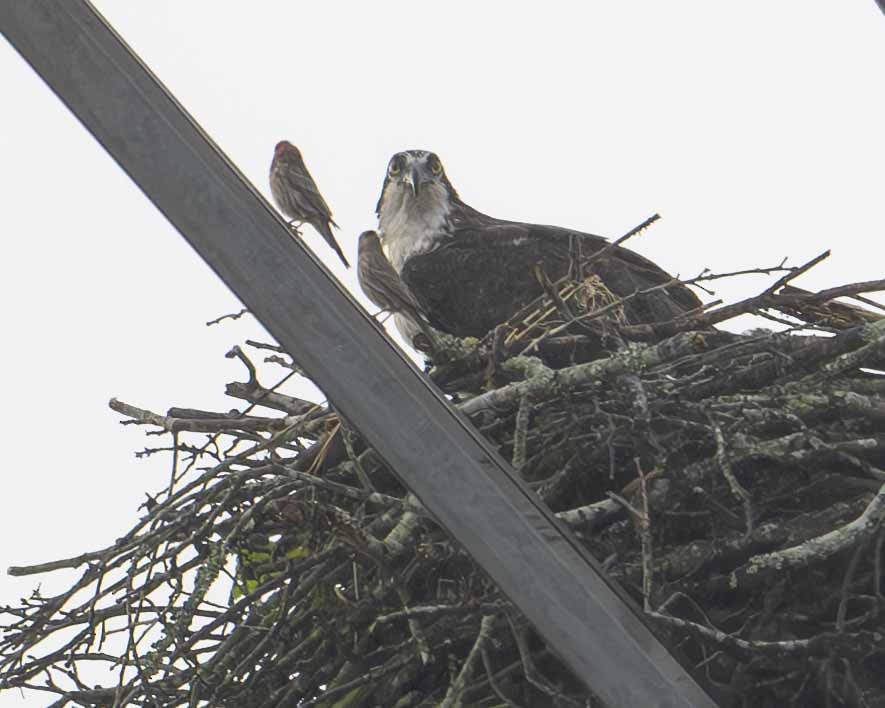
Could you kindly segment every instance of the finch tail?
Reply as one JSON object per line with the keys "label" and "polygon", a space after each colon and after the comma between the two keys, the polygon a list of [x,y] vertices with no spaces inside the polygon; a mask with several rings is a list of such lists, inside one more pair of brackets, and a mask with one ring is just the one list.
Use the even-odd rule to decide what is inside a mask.
{"label": "finch tail", "polygon": [[336,253],[345,266],[350,269],[350,265],[344,255],[331,230],[329,223],[323,221],[314,226],[327,243]]}

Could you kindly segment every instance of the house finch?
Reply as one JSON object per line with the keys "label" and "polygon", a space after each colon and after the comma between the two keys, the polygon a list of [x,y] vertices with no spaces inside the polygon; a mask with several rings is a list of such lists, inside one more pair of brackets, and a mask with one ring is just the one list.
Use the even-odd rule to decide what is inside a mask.
{"label": "house finch", "polygon": [[438,345],[438,338],[429,324],[421,306],[407,286],[403,283],[384,253],[378,235],[375,231],[365,231],[359,236],[358,251],[358,280],[361,288],[369,300],[384,311],[404,317],[407,321],[400,329],[412,340],[411,334],[420,330],[428,339],[432,348],[436,349]]}
{"label": "house finch", "polygon": [[348,268],[349,264],[331,232],[331,225],[338,226],[332,219],[330,210],[307,169],[298,148],[287,141],[281,141],[276,145],[270,169],[269,181],[272,195],[280,211],[293,222],[308,223],[316,229]]}

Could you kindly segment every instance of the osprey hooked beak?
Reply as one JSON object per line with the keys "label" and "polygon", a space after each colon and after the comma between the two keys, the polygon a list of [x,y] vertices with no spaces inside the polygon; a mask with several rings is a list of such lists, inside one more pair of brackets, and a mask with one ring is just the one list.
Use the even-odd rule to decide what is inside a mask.
{"label": "osprey hooked beak", "polygon": [[410,186],[414,197],[417,196],[421,187],[427,180],[423,174],[423,170],[419,164],[413,163],[403,177],[402,181]]}

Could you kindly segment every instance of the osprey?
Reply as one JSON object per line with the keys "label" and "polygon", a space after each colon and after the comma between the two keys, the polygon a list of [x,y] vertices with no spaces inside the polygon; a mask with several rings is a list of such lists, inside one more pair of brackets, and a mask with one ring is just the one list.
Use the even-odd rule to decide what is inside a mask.
{"label": "osprey", "polygon": [[[553,226],[521,223],[492,218],[463,203],[447,177],[439,159],[432,151],[410,150],[395,154],[390,161],[377,208],[380,235],[388,251],[391,264],[415,296],[435,327],[452,335],[481,337],[544,292],[534,269],[539,265],[553,282],[569,273],[575,258],[585,265],[585,275],[596,275],[613,295],[621,297],[672,281],[672,277],[654,263],[630,250],[616,245],[590,261],[586,260],[610,244],[602,237]],[[686,285],[675,283],[665,288],[629,299],[623,305],[625,322],[632,324],[665,321],[701,306],[701,302]],[[414,334],[408,323],[398,318],[397,325],[407,338]]]}

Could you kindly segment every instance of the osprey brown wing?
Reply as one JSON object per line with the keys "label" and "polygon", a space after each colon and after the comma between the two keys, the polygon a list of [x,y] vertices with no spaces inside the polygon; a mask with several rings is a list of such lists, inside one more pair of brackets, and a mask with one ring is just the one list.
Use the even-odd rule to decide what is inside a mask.
{"label": "osprey brown wing", "polygon": [[[534,273],[534,265],[539,264],[551,280],[557,280],[569,272],[573,247],[576,243],[586,265],[585,274],[597,274],[613,294],[622,297],[671,281],[671,276],[652,262],[623,247],[616,247],[600,258],[588,261],[587,257],[604,248],[608,242],[601,237],[547,226],[512,223],[499,223],[493,226],[463,227],[454,230],[451,238],[432,251],[408,258],[400,274],[436,326],[459,336],[481,336],[513,315],[544,292]],[[695,295],[684,285],[677,283],[668,288],[632,298],[624,304],[627,322],[635,324],[668,320],[701,304]]]}

